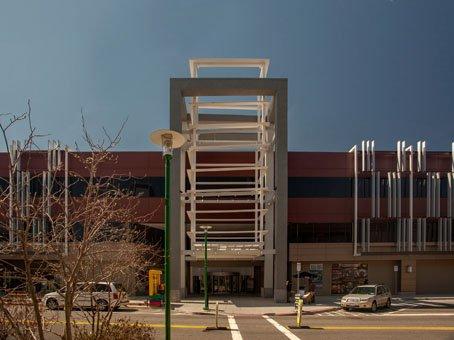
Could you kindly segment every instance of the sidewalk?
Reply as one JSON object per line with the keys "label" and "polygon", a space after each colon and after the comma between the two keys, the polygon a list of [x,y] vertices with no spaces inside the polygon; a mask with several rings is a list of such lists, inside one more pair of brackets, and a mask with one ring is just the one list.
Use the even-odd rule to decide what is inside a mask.
{"label": "sidewalk", "polygon": [[[210,298],[210,311],[203,311],[204,299],[200,298],[185,299],[178,303],[172,303],[172,310],[179,313],[192,314],[214,314],[215,311],[216,301],[219,305],[219,313],[227,315],[244,316],[269,315],[283,316],[296,314],[295,308],[293,303],[275,303],[272,298],[250,297],[227,297],[224,299],[217,297]],[[316,303],[308,305],[304,305],[303,310],[303,314],[313,314],[332,311],[340,309],[339,304],[339,297],[335,296],[325,296],[316,298]],[[131,298],[129,306],[145,306],[146,297],[142,299]]]}
{"label": "sidewalk", "polygon": [[[293,303],[275,303],[272,298],[250,297],[214,297],[210,298],[210,311],[203,311],[204,303],[203,298],[194,297],[194,298],[185,299],[177,303],[172,303],[172,310],[177,313],[198,315],[209,314],[214,314],[217,301],[219,305],[219,313],[224,315],[247,316],[268,315],[283,316],[296,314]],[[454,295],[433,295],[429,296],[423,295],[417,296],[394,296],[391,303],[398,308],[454,308]],[[340,296],[316,296],[316,303],[303,306],[303,314],[309,315],[327,312],[335,311],[340,309]],[[131,297],[129,306],[147,308],[146,301],[147,297]]]}

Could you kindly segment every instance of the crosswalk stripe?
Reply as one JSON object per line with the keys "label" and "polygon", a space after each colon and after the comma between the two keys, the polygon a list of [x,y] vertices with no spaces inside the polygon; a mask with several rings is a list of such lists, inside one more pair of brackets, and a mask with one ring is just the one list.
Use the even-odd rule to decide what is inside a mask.
{"label": "crosswalk stripe", "polygon": [[263,319],[264,318],[289,339],[294,340],[300,340],[300,338],[298,337],[285,327],[283,326],[273,319],[266,315],[263,315]]}
{"label": "crosswalk stripe", "polygon": [[232,340],[243,340],[242,336],[240,332],[237,324],[233,315],[228,315],[228,320],[230,331],[231,329]]}

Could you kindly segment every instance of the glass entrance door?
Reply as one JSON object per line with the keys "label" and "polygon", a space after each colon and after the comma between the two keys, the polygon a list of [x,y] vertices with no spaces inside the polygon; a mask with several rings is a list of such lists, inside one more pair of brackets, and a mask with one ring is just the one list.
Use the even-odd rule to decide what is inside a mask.
{"label": "glass entrance door", "polygon": [[216,294],[234,294],[240,292],[239,285],[239,274],[230,272],[215,272],[209,274],[209,280],[212,284],[212,288],[211,293]]}

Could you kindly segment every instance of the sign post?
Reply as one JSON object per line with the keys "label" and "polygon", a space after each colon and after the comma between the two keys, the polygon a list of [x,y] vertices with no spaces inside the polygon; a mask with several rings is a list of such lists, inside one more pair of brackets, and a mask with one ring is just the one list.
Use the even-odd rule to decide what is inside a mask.
{"label": "sign post", "polygon": [[399,268],[398,265],[394,265],[393,272],[394,270],[394,294],[397,295],[397,289],[398,285],[397,282],[398,276],[398,272]]}
{"label": "sign post", "polygon": [[296,294],[300,294],[300,278],[301,266],[301,262],[297,262],[297,287]]}

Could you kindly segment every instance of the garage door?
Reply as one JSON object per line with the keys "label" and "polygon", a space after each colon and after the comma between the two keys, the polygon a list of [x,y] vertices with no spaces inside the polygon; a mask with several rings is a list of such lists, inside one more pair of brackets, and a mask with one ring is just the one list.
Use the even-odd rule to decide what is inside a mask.
{"label": "garage door", "polygon": [[454,260],[438,260],[434,261],[417,261],[416,270],[416,290],[417,294],[444,293],[454,293]]}

